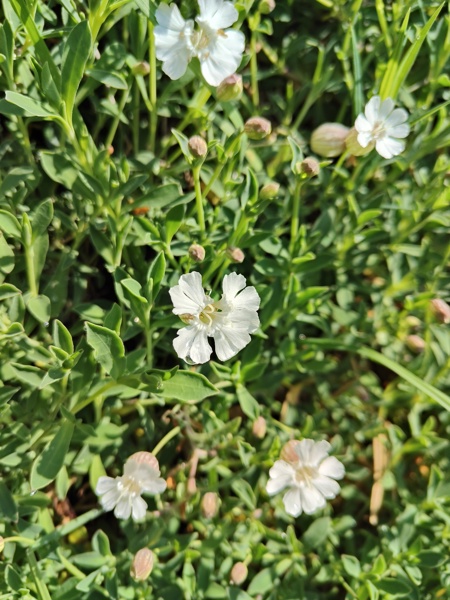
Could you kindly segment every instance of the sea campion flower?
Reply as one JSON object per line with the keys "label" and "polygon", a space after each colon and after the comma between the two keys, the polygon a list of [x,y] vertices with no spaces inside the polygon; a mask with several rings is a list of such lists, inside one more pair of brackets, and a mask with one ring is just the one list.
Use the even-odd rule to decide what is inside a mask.
{"label": "sea campion flower", "polygon": [[401,153],[405,147],[405,143],[402,138],[406,138],[409,134],[410,128],[407,123],[408,115],[407,111],[400,108],[394,109],[395,103],[391,98],[381,101],[380,96],[373,96],[366,105],[364,110],[364,114],[359,114],[355,122],[355,128],[358,134],[356,139],[362,148],[366,148],[370,145],[375,146],[377,152],[384,158],[389,159]]}
{"label": "sea campion flower", "polygon": [[227,77],[234,74],[240,63],[245,46],[245,38],[242,32],[229,28],[238,18],[238,12],[231,2],[222,0],[198,0],[200,13],[195,20],[199,27],[199,31],[195,29],[195,24],[193,20],[185,20],[175,4],[161,4],[156,11],[156,18],[157,24],[154,30],[156,51],[157,58],[163,62],[163,71],[172,79],[178,79],[186,72],[187,66],[191,59],[195,57],[199,59],[202,73],[207,83],[213,86],[217,86]]}
{"label": "sea campion flower", "polygon": [[325,506],[326,500],[335,498],[340,491],[340,487],[336,480],[343,479],[345,472],[344,465],[334,457],[329,457],[330,444],[326,441],[316,442],[310,439],[306,439],[299,441],[290,441],[283,448],[281,454],[281,460],[277,460],[269,472],[270,479],[265,487],[270,496],[276,494],[287,488],[288,489],[283,498],[284,505],[287,513],[295,517],[299,516],[303,512],[307,514],[312,514]]}
{"label": "sea campion flower", "polygon": [[100,498],[100,502],[105,511],[114,510],[114,515],[121,519],[127,519],[131,516],[134,521],[140,521],[145,517],[147,504],[140,496],[144,493],[152,495],[163,493],[167,486],[166,481],[160,477],[159,464],[155,456],[147,452],[137,452],[129,457],[124,466],[124,475],[115,478],[103,476],[98,479],[96,493]]}
{"label": "sea campion flower", "polygon": [[246,287],[246,280],[244,276],[234,273],[225,276],[222,284],[223,294],[219,301],[215,301],[203,291],[201,273],[193,272],[181,276],[177,285],[169,290],[170,295],[174,306],[173,313],[179,316],[188,326],[179,330],[173,344],[175,350],[180,358],[195,364],[201,364],[209,361],[212,350],[207,338],[213,337],[215,344],[215,351],[219,359],[223,361],[227,360],[234,356],[250,342],[250,334],[256,331],[259,325],[258,310],[260,302],[259,296],[254,287]]}

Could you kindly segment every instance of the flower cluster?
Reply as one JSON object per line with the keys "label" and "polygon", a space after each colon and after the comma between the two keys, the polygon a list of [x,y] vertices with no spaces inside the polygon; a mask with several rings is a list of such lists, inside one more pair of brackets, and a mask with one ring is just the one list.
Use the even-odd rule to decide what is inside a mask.
{"label": "flower cluster", "polygon": [[193,20],[185,20],[175,4],[161,4],[156,11],[156,18],[157,24],[154,30],[156,51],[157,58],[163,62],[163,71],[172,79],[178,79],[183,76],[191,59],[195,57],[199,60],[202,73],[207,83],[213,86],[217,86],[227,77],[233,74],[239,66],[245,46],[245,38],[242,32],[229,28],[238,18],[238,12],[231,2],[220,0],[198,0],[200,13],[195,20],[200,29],[195,30],[195,24]]}
{"label": "flower cluster", "polygon": [[282,499],[287,513],[295,517],[302,513],[311,514],[324,507],[327,499],[333,499],[340,492],[340,487],[336,480],[343,479],[345,472],[344,465],[334,457],[327,456],[331,447],[327,441],[314,442],[311,438],[298,441],[290,441],[283,448],[281,454],[281,460],[277,460],[269,472],[270,479],[267,484],[266,489],[270,496],[289,488]]}
{"label": "flower cluster", "polygon": [[201,273],[193,272],[181,276],[177,285],[169,290],[170,295],[174,306],[173,313],[179,316],[188,326],[179,330],[173,344],[179,357],[195,364],[201,364],[207,362],[210,358],[212,351],[207,338],[212,337],[215,343],[215,351],[219,359],[223,361],[227,360],[234,356],[250,342],[250,334],[256,331],[259,325],[258,310],[261,299],[253,286],[246,287],[246,280],[244,276],[234,273],[225,276],[222,284],[223,294],[219,301],[215,301],[203,291]]}
{"label": "flower cluster", "polygon": [[167,486],[166,481],[160,477],[159,464],[155,456],[147,452],[137,452],[128,458],[124,466],[124,474],[119,477],[112,478],[104,475],[98,479],[96,490],[97,495],[100,496],[100,502],[105,511],[114,510],[114,514],[117,518],[124,519],[131,517],[137,522],[145,518],[147,503],[140,497],[144,493],[153,495],[163,493]]}

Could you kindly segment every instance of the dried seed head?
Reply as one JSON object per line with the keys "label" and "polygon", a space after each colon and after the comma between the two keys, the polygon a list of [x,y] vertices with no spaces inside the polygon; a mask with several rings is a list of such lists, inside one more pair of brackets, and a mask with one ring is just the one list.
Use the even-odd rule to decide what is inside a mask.
{"label": "dried seed head", "polygon": [[248,575],[248,569],[246,565],[242,562],[236,562],[232,568],[230,575],[230,582],[235,585],[240,585],[245,582]]}
{"label": "dried seed head", "polygon": [[318,175],[320,171],[320,167],[319,163],[315,158],[311,157],[306,157],[299,165],[299,172],[309,177],[313,177]]}
{"label": "dried seed head", "polygon": [[226,251],[227,257],[232,261],[235,263],[241,263],[245,260],[245,255],[243,251],[239,248],[235,247],[229,247]]}
{"label": "dried seed head", "polygon": [[260,198],[263,200],[270,200],[276,197],[278,193],[280,186],[281,185],[276,182],[269,182],[262,187],[260,191]]}
{"label": "dried seed head", "polygon": [[320,156],[330,158],[339,156],[345,151],[345,141],[349,132],[349,128],[339,123],[324,123],[313,131],[310,142],[310,146],[312,151]]}
{"label": "dried seed head", "polygon": [[270,121],[262,117],[252,117],[245,122],[244,127],[244,131],[251,140],[261,140],[265,138],[271,134],[272,128]]}
{"label": "dried seed head", "polygon": [[189,257],[196,262],[201,262],[204,260],[205,256],[205,248],[198,244],[193,244],[189,247],[188,254],[189,252]]}
{"label": "dried seed head", "polygon": [[205,140],[200,136],[196,135],[191,137],[188,141],[188,147],[190,152],[193,157],[198,158],[202,158],[206,156],[207,152],[207,144]]}
{"label": "dried seed head", "polygon": [[159,472],[159,465],[158,461],[155,456],[148,452],[144,451],[140,451],[131,455],[126,462],[133,461],[140,464],[146,464]]}
{"label": "dried seed head", "polygon": [[141,548],[136,554],[133,559],[130,570],[131,577],[136,581],[142,581],[146,580],[149,576],[153,568],[154,562],[154,554],[150,549],[146,548]]}
{"label": "dried seed head", "polygon": [[242,77],[237,74],[232,74],[224,79],[217,88],[217,96],[220,102],[225,102],[234,100],[239,99],[242,94],[243,88],[243,84]]}
{"label": "dried seed head", "polygon": [[201,501],[201,510],[202,514],[205,518],[210,519],[214,518],[217,514],[219,506],[219,502],[217,493],[213,492],[206,492]]}

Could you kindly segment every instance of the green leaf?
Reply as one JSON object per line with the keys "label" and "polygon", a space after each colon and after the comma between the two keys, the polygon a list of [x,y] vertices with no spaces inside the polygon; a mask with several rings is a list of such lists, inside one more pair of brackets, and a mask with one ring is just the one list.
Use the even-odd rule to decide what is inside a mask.
{"label": "green leaf", "polygon": [[47,234],[48,228],[52,221],[54,212],[53,208],[53,204],[51,200],[47,200],[38,205],[38,206],[34,211],[32,215],[31,220],[33,235],[33,240]]}
{"label": "green leaf", "polygon": [[64,46],[62,61],[61,82],[62,80],[61,91],[64,102],[65,100],[67,116],[71,124],[76,95],[81,81],[84,74],[85,67],[91,51],[91,35],[88,22],[85,20],[77,24],[71,31]]}
{"label": "green leaf", "polygon": [[146,17],[151,20],[154,21],[155,14],[156,10],[156,6],[153,0],[135,0],[136,5],[137,5]]}
{"label": "green leaf", "polygon": [[[5,283],[0,285],[0,301],[3,300],[10,298],[19,294],[21,294],[21,292],[18,288],[11,284],[7,284]],[[0,252],[0,265],[1,263],[1,254]]]}
{"label": "green leaf", "polygon": [[212,385],[204,375],[188,371],[178,371],[172,378],[165,382],[163,389],[160,395],[166,398],[174,399],[186,402],[198,402],[219,392],[213,384]]}
{"label": "green leaf", "polygon": [[236,479],[231,485],[232,488],[235,494],[242,500],[249,510],[253,511],[256,507],[256,499],[255,494],[252,487],[246,480],[242,479]]}
{"label": "green leaf", "polygon": [[30,297],[27,303],[27,308],[30,313],[35,318],[42,323],[48,323],[50,319],[51,313],[51,304],[50,300],[47,296],[43,295],[37,295],[39,296]]}
{"label": "green leaf", "polygon": [[355,556],[343,554],[341,557],[343,566],[348,575],[355,578],[358,578],[361,572],[361,568],[359,560]]}
{"label": "green leaf", "polygon": [[68,354],[73,354],[74,348],[72,337],[70,333],[63,323],[56,318],[53,325],[53,338],[56,346],[57,346],[63,350]]}
{"label": "green leaf", "polygon": [[152,262],[148,271],[147,276],[148,281],[152,280],[151,281],[151,293],[152,303],[154,302],[159,292],[161,284],[165,274],[166,264],[164,253],[161,251],[155,258]]}
{"label": "green leaf", "polygon": [[0,210],[0,229],[6,236],[15,238],[21,240],[21,226],[18,220],[14,215],[9,212],[4,210]]}
{"label": "green leaf", "polygon": [[115,89],[126,90],[128,87],[127,83],[125,79],[122,75],[118,73],[100,69],[96,68],[86,70],[86,74],[90,77],[101,83]]}
{"label": "green leaf", "polygon": [[271,568],[263,569],[255,575],[249,585],[247,590],[250,595],[254,596],[258,594],[265,594],[267,590],[271,589],[274,584],[274,578],[277,576]]}
{"label": "green leaf", "polygon": [[88,344],[94,351],[94,358],[99,362],[106,372],[116,379],[123,373],[125,362],[125,350],[122,340],[116,332],[101,326],[90,323],[86,323],[87,339]]}
{"label": "green leaf", "polygon": [[331,533],[332,529],[331,519],[328,517],[320,517],[315,520],[308,528],[304,533],[302,537],[303,544],[309,548],[317,548],[323,544]]}
{"label": "green leaf", "polygon": [[57,433],[47,445],[42,454],[37,457],[32,466],[30,476],[30,485],[33,490],[41,489],[46,486],[55,479],[64,463],[66,455],[69,449],[70,442],[73,434],[74,426],[70,421],[65,420],[59,428]]}
{"label": "green leaf", "polygon": [[55,153],[44,151],[40,154],[42,166],[45,172],[52,180],[65,186],[67,188],[71,190],[78,176],[78,171],[74,165],[67,156],[59,152]]}
{"label": "green leaf", "polygon": [[389,577],[376,582],[375,583],[376,587],[381,590],[389,594],[398,596],[402,597],[411,594],[412,588],[407,584],[405,582],[398,579],[390,578]]}
{"label": "green leaf", "polygon": [[15,264],[14,253],[8,243],[5,239],[2,233],[0,231],[0,273],[9,274],[14,268]]}
{"label": "green leaf", "polygon": [[0,480],[0,518],[10,522],[17,522],[18,518],[18,509],[13,497],[10,491],[4,482]]}
{"label": "green leaf", "polygon": [[0,407],[7,403],[14,395],[16,392],[20,390],[21,389],[16,387],[16,388],[8,386],[2,386],[4,387],[0,387]]}
{"label": "green leaf", "polygon": [[43,104],[29,97],[19,93],[10,91],[5,91],[5,99],[10,103],[21,108],[26,111],[26,116],[33,116],[47,118],[54,118],[56,115],[45,107]]}
{"label": "green leaf", "polygon": [[240,406],[244,414],[251,419],[254,420],[260,415],[260,409],[259,405],[257,401],[248,391],[243,385],[239,385],[236,391]]}
{"label": "green leaf", "polygon": [[178,205],[169,210],[165,218],[165,241],[169,245],[173,237],[179,229],[184,218],[185,212],[185,205]]}

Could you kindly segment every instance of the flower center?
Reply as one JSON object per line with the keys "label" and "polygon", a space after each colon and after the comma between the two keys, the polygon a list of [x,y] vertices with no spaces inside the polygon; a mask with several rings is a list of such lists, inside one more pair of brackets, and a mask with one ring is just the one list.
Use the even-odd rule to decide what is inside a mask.
{"label": "flower center", "polygon": [[374,139],[379,139],[385,136],[385,130],[384,123],[381,121],[377,121],[373,127],[372,131],[372,135]]}
{"label": "flower center", "polygon": [[118,483],[118,487],[122,493],[133,496],[140,495],[141,491],[141,488],[138,482],[132,477],[125,475],[123,475]]}
{"label": "flower center", "polygon": [[295,471],[295,479],[296,483],[306,485],[308,488],[311,484],[312,480],[316,477],[317,473],[317,469],[306,465],[298,467]]}
{"label": "flower center", "polygon": [[218,311],[218,307],[215,304],[211,303],[206,306],[203,309],[199,315],[199,318],[202,323],[209,326],[212,325],[215,315]]}

